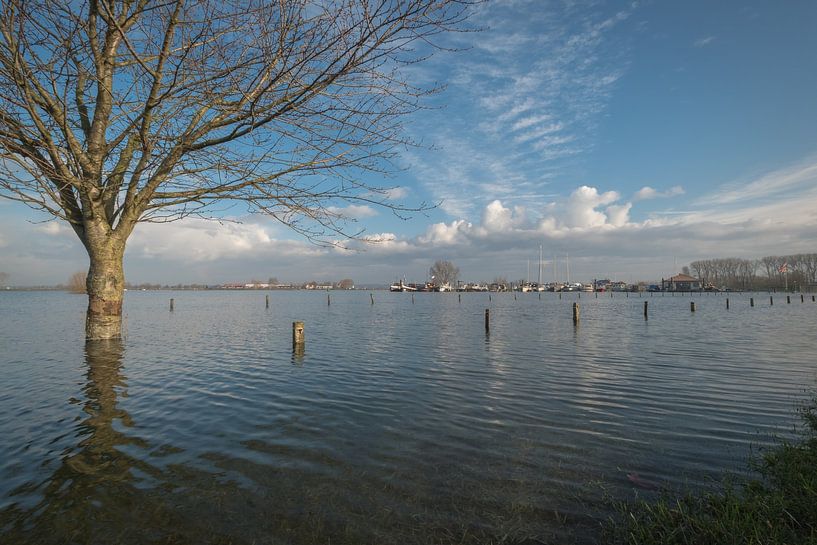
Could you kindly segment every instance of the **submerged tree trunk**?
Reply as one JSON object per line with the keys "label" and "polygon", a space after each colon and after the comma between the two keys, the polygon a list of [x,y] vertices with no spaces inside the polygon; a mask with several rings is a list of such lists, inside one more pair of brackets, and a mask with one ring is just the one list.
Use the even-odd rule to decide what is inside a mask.
{"label": "submerged tree trunk", "polygon": [[124,285],[123,258],[124,252],[124,243],[113,237],[107,236],[98,240],[92,238],[88,240],[87,247],[90,258],[90,265],[86,283],[89,302],[86,319],[86,339],[91,340],[114,339],[121,338],[122,308]]}

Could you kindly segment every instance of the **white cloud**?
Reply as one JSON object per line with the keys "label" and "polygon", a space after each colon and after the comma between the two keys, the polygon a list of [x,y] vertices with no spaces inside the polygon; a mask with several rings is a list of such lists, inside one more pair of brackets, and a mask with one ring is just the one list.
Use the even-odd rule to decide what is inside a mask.
{"label": "white cloud", "polygon": [[403,199],[408,196],[409,192],[408,188],[404,187],[396,187],[386,190],[385,193],[386,199],[391,200],[398,200]]}
{"label": "white cloud", "polygon": [[620,205],[611,205],[606,208],[607,219],[610,225],[617,227],[621,227],[625,225],[629,222],[629,212],[632,207],[632,203],[628,202]]}
{"label": "white cloud", "polygon": [[330,212],[339,215],[345,218],[360,219],[377,216],[379,212],[372,207],[367,205],[350,205],[345,207],[339,207],[331,206],[326,209]]}
{"label": "white cloud", "polygon": [[224,259],[237,259],[267,255],[315,255],[319,252],[318,248],[302,241],[280,240],[274,238],[272,226],[264,224],[249,222],[241,223],[212,221],[190,218],[175,222],[159,224],[146,223],[137,226],[128,244],[130,254],[142,258],[192,262],[208,262]]}
{"label": "white cloud", "polygon": [[54,221],[49,221],[38,226],[37,230],[48,235],[52,236],[56,236],[65,234],[69,231],[71,231],[70,227],[69,227],[62,222],[56,220]]}
{"label": "white cloud", "polygon": [[610,191],[600,194],[596,188],[587,186],[582,186],[573,191],[567,202],[564,217],[564,224],[568,227],[588,228],[601,226],[607,223],[607,214],[596,209],[600,206],[611,204],[619,199],[619,194],[614,191]]}
{"label": "white cloud", "polygon": [[715,36],[707,36],[698,39],[693,42],[693,46],[697,48],[701,48],[705,47],[710,44],[715,40]]}
{"label": "white cloud", "polygon": [[793,192],[811,189],[817,185],[817,158],[812,157],[791,167],[784,168],[765,174],[752,181],[741,181],[730,183],[708,194],[702,196],[696,203],[700,204],[715,203],[723,205],[731,204],[759,199],[768,199],[774,197],[789,197]]}
{"label": "white cloud", "polygon": [[635,201],[640,201],[658,198],[670,197],[682,195],[686,192],[682,186],[674,186],[663,192],[657,190],[649,186],[644,186],[634,194],[633,199]]}

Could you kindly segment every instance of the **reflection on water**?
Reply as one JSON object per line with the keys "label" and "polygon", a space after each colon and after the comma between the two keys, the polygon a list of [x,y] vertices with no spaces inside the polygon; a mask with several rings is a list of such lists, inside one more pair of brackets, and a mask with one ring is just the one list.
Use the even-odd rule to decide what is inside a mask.
{"label": "reflection on water", "polygon": [[[382,294],[372,306],[367,293],[333,293],[332,302],[303,293],[274,293],[266,310],[262,293],[180,293],[173,316],[166,312],[166,294],[128,294],[129,337],[124,341],[79,344],[83,320],[68,328],[84,309],[73,300],[38,299],[38,294],[11,294],[0,311],[0,543],[104,543],[485,543],[502,539],[593,542],[598,520],[606,515],[605,492],[624,499],[635,493],[630,475],[665,486],[706,486],[712,476],[737,467],[753,441],[765,442],[768,432],[784,430],[793,418],[794,403],[817,378],[812,327],[817,304],[751,308],[735,294],[727,315],[719,298],[701,296],[696,314],[689,313],[688,298],[651,298],[649,322],[644,320],[640,298],[582,298],[580,327],[572,324],[572,297],[465,294],[461,296]],[[291,346],[291,323],[303,319],[311,337],[308,351]],[[490,335],[484,329],[485,307],[492,309]],[[36,331],[55,331],[50,338],[37,338]]]}
{"label": "reflection on water", "polygon": [[[132,422],[127,412],[117,408],[117,397],[127,395],[125,378],[121,371],[124,349],[121,341],[87,342],[85,349],[86,382],[83,388],[82,411],[85,417],[71,429],[74,446],[62,452],[60,466],[44,481],[10,493],[11,498],[23,492],[30,493],[36,488],[41,495],[39,503],[26,510],[14,505],[4,510],[1,521],[10,543],[61,543],[68,538],[77,542],[97,542],[105,539],[97,533],[111,529],[98,523],[99,519],[109,521],[131,518],[137,468],[149,474],[150,469],[147,464],[124,453],[122,446],[146,447],[145,442],[127,435],[117,428],[132,428]],[[74,398],[69,403],[78,403]]]}

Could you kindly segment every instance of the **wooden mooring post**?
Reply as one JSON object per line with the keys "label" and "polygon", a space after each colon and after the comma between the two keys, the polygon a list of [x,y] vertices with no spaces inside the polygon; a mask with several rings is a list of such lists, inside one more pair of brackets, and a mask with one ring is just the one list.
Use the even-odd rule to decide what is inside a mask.
{"label": "wooden mooring post", "polygon": [[371,305],[374,305],[374,298],[372,293],[370,293]]}
{"label": "wooden mooring post", "polygon": [[490,310],[486,308],[485,310],[484,317],[484,323],[486,335],[490,330]]}
{"label": "wooden mooring post", "polygon": [[755,306],[754,303],[754,298],[750,298],[750,307],[754,307]]}
{"label": "wooden mooring post", "polygon": [[648,301],[644,301],[643,309],[643,313],[645,320],[648,319]]}
{"label": "wooden mooring post", "polygon": [[415,297],[413,293],[412,292],[411,297],[412,304],[415,304]]}
{"label": "wooden mooring post", "polygon": [[695,312],[696,310],[695,302],[693,301],[691,301],[690,304],[690,310],[691,312]]}
{"label": "wooden mooring post", "polygon": [[730,306],[729,298],[726,298],[726,309],[729,310]]}
{"label": "wooden mooring post", "polygon": [[265,308],[267,308],[268,309],[270,305],[269,299],[269,295],[265,295]]}
{"label": "wooden mooring post", "polygon": [[331,298],[329,293],[327,289],[327,306],[330,306],[331,304]]}
{"label": "wooden mooring post", "polygon": [[292,337],[293,347],[296,347],[300,345],[304,345],[305,341],[305,329],[304,322],[300,321],[294,321],[292,324]]}
{"label": "wooden mooring post", "polygon": [[[458,302],[461,303],[461,293],[458,293]],[[413,299],[413,293],[412,295],[412,301]]]}
{"label": "wooden mooring post", "polygon": [[801,303],[805,302],[804,301],[804,296],[801,292],[800,299],[801,297]]}
{"label": "wooden mooring post", "polygon": [[171,297],[169,308],[170,312],[173,312],[174,310],[174,306],[175,300],[172,298]]}
{"label": "wooden mooring post", "polygon": [[770,296],[770,306],[773,306],[774,302],[773,304],[773,296]]}
{"label": "wooden mooring post", "polygon": [[791,304],[791,299],[790,295],[788,295],[786,296],[787,304]]}
{"label": "wooden mooring post", "polygon": [[572,307],[573,311],[573,319],[574,325],[578,325],[580,320],[580,308],[578,303],[574,302]]}

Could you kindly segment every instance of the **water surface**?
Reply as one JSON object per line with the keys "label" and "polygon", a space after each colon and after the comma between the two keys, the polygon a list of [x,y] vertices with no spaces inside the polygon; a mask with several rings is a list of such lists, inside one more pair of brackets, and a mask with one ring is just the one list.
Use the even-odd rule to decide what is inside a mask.
{"label": "water surface", "polygon": [[[0,292],[0,541],[12,543],[425,543],[496,542],[502,539],[593,542],[599,521],[609,514],[607,499],[651,494],[650,487],[708,487],[724,471],[740,471],[752,445],[764,446],[774,433],[787,435],[796,421],[795,408],[813,389],[817,378],[816,303],[778,295],[770,307],[767,294],[729,294],[731,309],[724,308],[727,295],[660,296],[521,294],[415,294],[374,293],[374,305],[368,292],[332,292],[330,306],[325,293],[270,292],[270,309],[264,306],[265,292],[128,292],[125,305],[125,339],[121,342],[84,344],[84,297],[52,292]],[[307,343],[302,353],[291,350],[291,321],[305,321]],[[581,321],[577,328],[570,317],[572,302],[580,303]],[[490,308],[490,334],[484,330],[484,309]],[[643,318],[643,302],[649,302],[649,320]]]}

